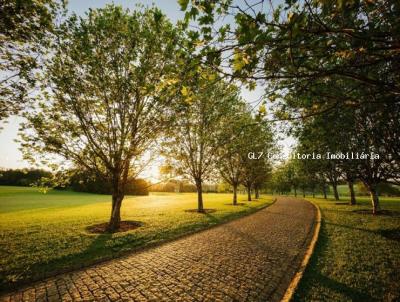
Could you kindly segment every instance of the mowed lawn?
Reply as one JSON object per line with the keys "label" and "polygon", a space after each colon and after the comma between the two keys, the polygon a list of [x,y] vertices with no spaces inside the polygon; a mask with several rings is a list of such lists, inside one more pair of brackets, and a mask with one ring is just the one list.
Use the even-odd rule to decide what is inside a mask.
{"label": "mowed lawn", "polygon": [[400,198],[381,198],[382,209],[390,211],[383,215],[375,216],[355,212],[361,210],[372,210],[368,197],[358,198],[359,205],[353,206],[338,204],[349,200],[344,198],[340,201],[306,198],[315,202],[320,207],[323,220],[317,245],[305,274],[295,295],[294,301],[400,301]]}
{"label": "mowed lawn", "polygon": [[258,200],[247,203],[245,195],[239,195],[239,206],[231,205],[232,194],[204,194],[204,202],[205,208],[216,209],[213,213],[203,214],[186,212],[187,209],[196,209],[198,196],[194,193],[157,193],[146,196],[126,196],[122,206],[122,220],[130,220],[142,222],[142,227],[127,232],[112,234],[91,234],[86,231],[87,226],[108,221],[111,209],[111,196],[52,190],[45,194],[39,192],[34,188],[0,186],[0,265],[1,289],[6,290],[25,282],[39,279],[57,272],[88,265],[97,261],[118,256],[130,251],[171,239],[253,212],[273,202],[271,196],[263,196]]}

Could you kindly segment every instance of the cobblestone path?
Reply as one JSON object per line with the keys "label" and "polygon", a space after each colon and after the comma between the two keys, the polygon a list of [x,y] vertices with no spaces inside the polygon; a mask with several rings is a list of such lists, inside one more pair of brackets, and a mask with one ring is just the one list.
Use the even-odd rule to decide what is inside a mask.
{"label": "cobblestone path", "polygon": [[106,262],[81,270],[56,276],[24,288],[19,291],[0,297],[1,301],[175,301],[279,301],[282,297],[301,261],[311,238],[316,217],[316,210],[309,202],[293,198],[278,198],[276,203],[256,213],[211,229],[118,259]]}

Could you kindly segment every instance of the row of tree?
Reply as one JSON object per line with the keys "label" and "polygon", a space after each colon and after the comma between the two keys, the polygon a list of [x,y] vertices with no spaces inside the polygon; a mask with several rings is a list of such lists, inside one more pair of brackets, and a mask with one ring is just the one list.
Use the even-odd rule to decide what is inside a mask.
{"label": "row of tree", "polygon": [[[339,179],[344,178],[351,186],[358,178],[370,192],[373,212],[379,212],[378,183],[399,183],[400,175],[400,72],[400,53],[398,49],[400,41],[400,25],[398,18],[400,11],[400,3],[394,0],[362,1],[321,0],[289,1],[275,5],[267,1],[246,2],[240,3],[231,0],[217,1],[185,1],[179,1],[186,12],[186,21],[194,18],[199,21],[201,32],[199,39],[207,45],[202,49],[201,59],[203,63],[213,67],[229,78],[239,79],[251,88],[257,81],[265,84],[267,97],[277,120],[291,121],[290,133],[299,139],[298,153],[354,152],[379,155],[379,159],[305,161],[304,169],[309,171],[306,176],[313,183],[312,178],[318,178],[322,183],[329,182],[333,187],[336,199],[338,196],[336,188]],[[214,22],[222,17],[233,21],[226,24]]]}
{"label": "row of tree", "polygon": [[29,186],[35,183],[38,183],[42,178],[46,178],[51,177],[51,173],[47,171],[39,169],[0,169],[0,185],[17,186]]}
{"label": "row of tree", "polygon": [[[337,169],[336,173],[338,177],[328,177],[332,172],[331,168],[324,163],[309,162],[296,159],[291,159],[274,168],[268,187],[270,193],[287,194],[293,194],[296,196],[300,194],[304,197],[309,194],[315,197],[315,195],[322,195],[326,199],[329,194],[333,194],[335,200],[340,200],[339,185],[346,185],[348,193],[343,194],[350,197],[349,205],[356,205],[356,196],[361,195],[366,196],[370,195],[370,191],[360,179],[354,178],[350,180],[346,177],[346,172],[340,169],[340,165],[335,165]],[[386,182],[382,182],[376,185],[376,194],[379,196],[400,196],[400,190],[398,186]]]}
{"label": "row of tree", "polygon": [[200,78],[195,78],[190,89],[197,89],[204,84],[204,91],[190,92],[198,96],[188,103],[180,104],[175,114],[175,118],[167,136],[163,138],[163,154],[167,157],[170,170],[176,174],[185,176],[196,184],[198,195],[198,210],[203,211],[202,186],[205,180],[216,180],[219,176],[226,182],[232,186],[233,192],[233,204],[237,205],[237,187],[242,184],[246,187],[248,194],[248,200],[251,200],[251,190],[254,189],[258,199],[260,188],[263,184],[271,168],[271,164],[265,156],[255,160],[248,155],[252,153],[272,153],[274,149],[275,139],[270,125],[262,122],[259,116],[254,117],[245,102],[241,100],[236,86],[227,85],[220,81],[215,83],[213,88],[209,80],[204,81]]}
{"label": "row of tree", "polygon": [[[55,170],[54,178],[66,177],[59,171],[79,171],[72,180],[73,185],[81,190],[91,190],[99,184],[106,184],[103,189],[112,193],[112,205],[108,231],[114,231],[119,228],[121,219],[120,208],[128,187],[138,176],[148,163],[143,160],[145,153],[160,151],[167,158],[172,174],[185,177],[195,183],[198,194],[198,212],[204,212],[202,193],[204,182],[220,173],[234,188],[234,205],[237,201],[236,191],[239,183],[245,184],[249,192],[253,186],[257,192],[270,165],[265,161],[256,162],[247,157],[247,152],[266,151],[272,146],[273,136],[269,125],[260,122],[260,116],[256,117],[240,97],[239,89],[225,80],[219,73],[207,66],[199,65],[196,59],[198,43],[182,21],[174,26],[158,8],[139,8],[133,11],[125,10],[118,6],[110,5],[101,9],[91,10],[83,17],[62,15],[62,5],[49,0],[30,5],[26,5],[19,1],[11,1],[5,8],[18,11],[21,16],[32,16],[26,20],[40,23],[41,29],[36,33],[17,25],[16,15],[6,16],[6,21],[14,24],[14,32],[7,32],[10,43],[16,44],[38,45],[33,52],[18,54],[34,62],[28,73],[18,64],[7,70],[10,74],[15,71],[15,79],[22,77],[31,82],[31,86],[15,86],[15,92],[3,89],[8,100],[18,96],[17,90],[24,95],[23,99],[31,104],[30,110],[24,110],[25,122],[21,125],[20,142],[26,159],[34,163],[47,164]],[[2,83],[13,86],[12,80],[6,77]],[[6,57],[8,52],[1,50],[7,60],[15,63],[13,57]],[[29,88],[35,88],[31,98],[25,91]],[[15,99],[16,108],[7,112],[12,114],[20,107]],[[62,16],[58,25],[54,21],[58,14]],[[37,54],[41,58],[40,67],[35,59]],[[63,179],[53,179],[58,186]],[[7,103],[1,108],[7,111]],[[44,13],[46,22],[41,22]]]}
{"label": "row of tree", "polygon": [[[127,11],[115,6],[90,11],[83,18],[73,14],[56,25],[54,21],[63,5],[50,0],[39,2],[10,1],[2,6],[2,36],[5,40],[1,47],[2,71],[0,107],[1,117],[17,112],[22,101],[32,101],[35,107],[25,113],[26,121],[21,130],[21,143],[27,159],[51,163],[57,162],[93,173],[112,186],[112,206],[109,231],[119,228],[120,210],[126,183],[137,177],[143,166],[141,159],[145,152],[159,145],[174,171],[191,179],[198,190],[198,209],[202,211],[202,184],[218,171],[235,188],[239,182],[257,191],[270,168],[269,159],[253,160],[248,157],[249,152],[267,152],[271,148],[272,134],[263,103],[258,116],[253,116],[240,99],[232,81],[239,80],[252,90],[257,82],[265,85],[270,110],[278,120],[293,121],[290,132],[299,138],[299,152],[373,152],[380,155],[379,160],[343,161],[322,161],[324,178],[334,184],[342,173],[349,179],[360,179],[370,191],[374,213],[380,209],[375,187],[381,182],[399,182],[399,91],[399,2],[392,0],[370,1],[288,1],[276,6],[267,1],[237,3],[232,1],[180,0],[181,8],[186,11],[185,19],[173,25],[158,8]],[[37,87],[34,94],[27,93],[31,87]],[[307,169],[314,170],[313,165],[307,160]],[[193,20],[197,23],[195,29],[188,26]],[[19,22],[19,17],[33,22]],[[232,20],[226,23],[215,20]]]}

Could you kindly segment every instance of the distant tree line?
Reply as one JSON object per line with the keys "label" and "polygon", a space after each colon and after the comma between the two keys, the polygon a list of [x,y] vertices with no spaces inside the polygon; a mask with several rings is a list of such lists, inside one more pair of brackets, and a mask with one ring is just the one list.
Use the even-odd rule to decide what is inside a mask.
{"label": "distant tree line", "polygon": [[[101,177],[94,175],[87,171],[75,171],[68,180],[67,185],[73,190],[79,192],[84,192],[102,194],[112,194],[112,188],[111,184],[105,181]],[[126,195],[148,195],[151,184],[143,179],[137,178],[131,180],[125,184],[125,188],[124,188]]]}
{"label": "distant tree line", "polygon": [[[112,190],[111,185],[98,177],[92,175],[86,171],[69,171],[69,178],[63,182],[62,186],[56,186],[55,189],[71,189],[78,192],[84,192],[100,194],[111,194]],[[40,169],[5,169],[0,171],[0,185],[9,186],[28,186],[39,185],[55,176],[51,172]],[[140,179],[135,179],[126,184],[125,190],[127,195],[148,195],[149,193],[150,184],[147,181]]]}
{"label": "distant tree line", "polygon": [[45,177],[51,177],[51,172],[39,169],[4,169],[0,171],[0,185],[15,186],[29,186],[36,182]]}

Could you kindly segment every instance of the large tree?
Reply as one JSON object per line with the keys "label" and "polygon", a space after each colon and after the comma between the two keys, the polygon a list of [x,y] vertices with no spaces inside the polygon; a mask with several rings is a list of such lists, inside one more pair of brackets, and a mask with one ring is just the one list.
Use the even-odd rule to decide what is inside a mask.
{"label": "large tree", "polygon": [[167,118],[170,98],[164,98],[163,89],[171,80],[171,74],[175,67],[175,56],[179,51],[176,46],[180,35],[178,31],[160,11],[155,8],[132,11],[124,10],[120,7],[111,5],[101,9],[91,10],[83,17],[71,16],[58,30],[57,42],[47,66],[38,108],[26,114],[27,122],[22,126],[25,130],[22,134],[25,156],[54,154],[62,157],[69,163],[95,174],[110,183],[112,188],[112,204],[108,230],[113,231],[118,229],[121,221],[120,210],[126,184],[135,173],[134,163],[157,137],[163,129]]}

